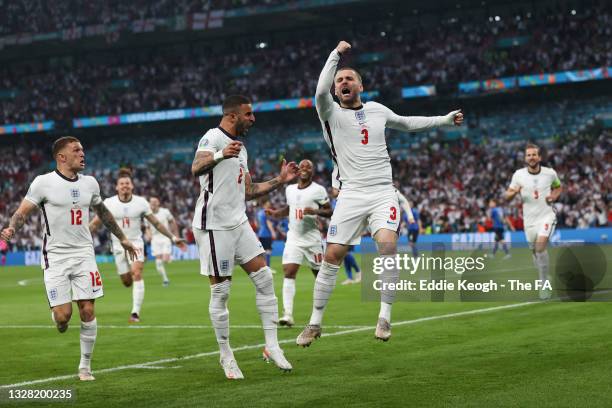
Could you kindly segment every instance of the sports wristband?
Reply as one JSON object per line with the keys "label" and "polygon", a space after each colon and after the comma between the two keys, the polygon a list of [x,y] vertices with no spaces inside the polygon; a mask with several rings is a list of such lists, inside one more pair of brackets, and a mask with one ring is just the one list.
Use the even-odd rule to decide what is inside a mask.
{"label": "sports wristband", "polygon": [[215,162],[217,163],[223,160],[224,160],[224,156],[222,151],[218,151],[216,152],[215,152],[213,157]]}

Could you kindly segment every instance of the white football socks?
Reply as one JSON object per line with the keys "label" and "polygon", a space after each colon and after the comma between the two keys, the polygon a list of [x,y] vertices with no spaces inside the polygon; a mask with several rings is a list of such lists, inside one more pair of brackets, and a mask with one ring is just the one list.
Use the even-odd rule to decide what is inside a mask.
{"label": "white football socks", "polygon": [[539,274],[539,279],[542,281],[549,279],[549,256],[547,250],[540,252],[536,252],[533,256],[534,263],[538,270]]}
{"label": "white football socks", "polygon": [[132,313],[140,314],[141,307],[144,299],[145,291],[145,287],[144,280],[133,281],[133,304]]}
{"label": "white football socks", "polygon": [[320,269],[317,275],[315,282],[313,294],[313,308],[311,318],[309,323],[312,325],[320,325],[322,321],[324,310],[327,304],[336,284],[337,274],[340,267],[339,265],[334,265],[323,261]]}
{"label": "white football socks", "polygon": [[156,259],[155,263],[157,272],[160,274],[164,282],[168,281],[169,280],[165,269],[164,263],[162,259]]}
{"label": "white football socks", "polygon": [[293,307],[294,299],[296,291],[296,279],[284,278],[283,285],[283,306],[285,315],[292,316],[293,314]]}
{"label": "white football socks", "polygon": [[81,357],[79,367],[79,369],[86,369],[91,372],[91,360],[97,335],[97,321],[95,317],[92,321],[88,322],[81,322],[80,335],[80,341]]}
{"label": "white football socks", "polygon": [[254,284],[256,289],[256,304],[262,323],[262,327],[264,331],[266,347],[271,348],[275,348],[279,347],[277,336],[278,310],[278,302],[274,292],[273,278],[270,268],[266,266],[248,275]]}
{"label": "white football socks", "polygon": [[215,332],[216,337],[220,350],[221,358],[230,357],[233,355],[229,342],[229,312],[227,306],[231,284],[231,280],[225,280],[223,282],[211,285],[211,296],[209,304],[209,313],[211,322]]}
{"label": "white football socks", "polygon": [[[379,318],[383,318],[390,322],[392,305],[395,299],[396,293],[395,289],[388,289],[390,286],[395,287],[399,281],[399,270],[394,261],[391,265],[395,265],[391,268],[384,268],[381,277],[383,288],[380,293],[381,299],[381,305],[379,314]],[[381,255],[380,258],[395,258],[395,255]],[[384,261],[382,265],[387,265]]]}

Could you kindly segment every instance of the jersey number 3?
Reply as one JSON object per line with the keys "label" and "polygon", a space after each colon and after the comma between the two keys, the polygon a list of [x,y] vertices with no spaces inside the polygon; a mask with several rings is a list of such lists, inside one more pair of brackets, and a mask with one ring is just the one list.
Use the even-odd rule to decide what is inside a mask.
{"label": "jersey number 3", "polygon": [[368,137],[368,130],[366,129],[362,129],[361,133],[363,136],[363,140],[362,138],[361,142],[363,145],[367,145],[369,140]]}
{"label": "jersey number 3", "polygon": [[71,214],[71,225],[82,225],[82,210],[78,209],[72,209],[70,210]]}

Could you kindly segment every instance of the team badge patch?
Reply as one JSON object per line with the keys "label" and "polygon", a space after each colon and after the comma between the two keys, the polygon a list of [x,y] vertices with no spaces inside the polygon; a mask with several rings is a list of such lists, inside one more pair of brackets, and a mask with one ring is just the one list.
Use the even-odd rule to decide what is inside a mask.
{"label": "team badge patch", "polygon": [[366,119],[365,110],[361,109],[363,110],[356,111],[355,114],[356,120],[361,124],[365,123]]}
{"label": "team badge patch", "polygon": [[335,225],[331,225],[329,228],[329,235],[331,236],[335,236],[337,232],[337,226]]}
{"label": "team badge patch", "polygon": [[199,147],[206,147],[209,143],[209,139],[205,139],[200,142]]}
{"label": "team badge patch", "polygon": [[53,301],[57,299],[58,293],[56,288],[54,288],[49,291],[49,299]]}
{"label": "team badge patch", "polygon": [[80,193],[79,189],[70,189],[70,193],[71,197],[74,202],[78,201],[78,200],[80,197]]}
{"label": "team badge patch", "polygon": [[229,268],[229,260],[222,260],[220,264],[220,267],[223,272],[227,272]]}

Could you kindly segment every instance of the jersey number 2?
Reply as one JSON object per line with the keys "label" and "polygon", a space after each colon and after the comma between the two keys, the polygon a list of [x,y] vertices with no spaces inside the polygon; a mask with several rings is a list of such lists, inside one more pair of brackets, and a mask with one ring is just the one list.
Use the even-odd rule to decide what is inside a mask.
{"label": "jersey number 2", "polygon": [[79,209],[71,209],[71,224],[74,225],[82,225],[82,211]]}
{"label": "jersey number 2", "polygon": [[361,142],[363,145],[367,145],[368,143],[368,130],[366,129],[362,129],[361,134],[364,136]]}

